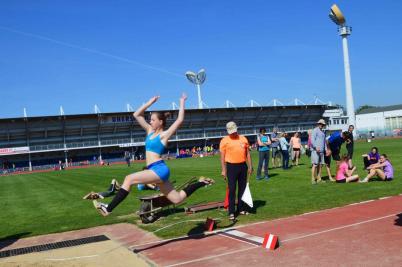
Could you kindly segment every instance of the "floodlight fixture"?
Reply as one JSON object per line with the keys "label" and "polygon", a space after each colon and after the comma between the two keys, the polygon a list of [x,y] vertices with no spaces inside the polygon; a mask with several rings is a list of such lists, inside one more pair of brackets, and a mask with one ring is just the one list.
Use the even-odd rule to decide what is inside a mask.
{"label": "floodlight fixture", "polygon": [[346,101],[346,107],[347,115],[349,120],[348,124],[356,126],[355,123],[355,118],[354,103],[353,99],[351,78],[349,58],[348,45],[347,37],[351,34],[352,28],[346,25],[346,20],[343,14],[339,8],[335,3],[331,8],[329,16],[332,21],[339,26],[338,29],[338,33],[342,38],[343,49],[344,65],[345,79]]}
{"label": "floodlight fixture", "polygon": [[344,25],[346,22],[346,20],[343,14],[339,8],[336,4],[333,4],[331,7],[329,15],[330,19],[336,24],[340,26]]}
{"label": "floodlight fixture", "polygon": [[198,93],[198,108],[201,109],[203,108],[203,104],[201,96],[201,85],[205,82],[206,76],[205,70],[203,69],[201,69],[197,74],[191,71],[187,71],[185,74],[188,80],[192,83],[196,85]]}

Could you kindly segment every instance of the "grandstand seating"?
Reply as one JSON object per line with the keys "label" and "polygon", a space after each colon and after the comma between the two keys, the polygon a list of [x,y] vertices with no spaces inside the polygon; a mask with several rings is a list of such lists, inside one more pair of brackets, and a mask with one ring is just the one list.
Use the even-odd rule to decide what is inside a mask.
{"label": "grandstand seating", "polygon": [[[96,156],[102,155],[102,158],[121,155],[128,149],[134,151],[134,146],[138,153],[143,152],[144,133],[132,116],[132,112],[122,112],[118,113],[111,113],[67,115],[20,118],[12,118],[0,119],[0,148],[20,147],[29,146],[31,155],[24,154],[14,155],[0,155],[3,160],[14,162],[20,166],[26,166],[30,160],[33,165],[42,165],[46,163],[52,163],[71,158],[75,161],[84,160],[89,160]],[[304,132],[313,127],[315,123],[329,107],[325,105],[304,105],[300,106],[277,106],[199,109],[186,110],[185,121],[177,133],[170,139],[169,150],[174,153],[178,147],[204,146],[207,142],[216,145],[222,137],[226,135],[225,124],[232,120],[236,122],[239,128],[239,133],[251,137],[250,141],[254,142],[256,133],[260,127],[266,127],[269,133],[275,126],[281,131],[293,132],[298,131]],[[168,125],[174,121],[178,114],[178,110],[172,110],[172,116],[168,120]],[[147,112],[146,117],[151,113]]]}

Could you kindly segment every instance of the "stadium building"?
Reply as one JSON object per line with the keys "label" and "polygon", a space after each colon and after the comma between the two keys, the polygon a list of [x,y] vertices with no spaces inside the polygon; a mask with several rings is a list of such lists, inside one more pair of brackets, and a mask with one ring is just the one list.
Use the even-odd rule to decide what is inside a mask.
{"label": "stadium building", "polygon": [[[122,112],[118,113],[107,113],[14,118],[0,119],[0,168],[8,169],[31,170],[39,169],[46,165],[56,164],[60,162],[76,165],[85,162],[96,162],[101,159],[105,160],[122,159],[125,151],[130,151],[137,159],[144,154],[144,132],[132,116],[132,112]],[[301,131],[306,137],[306,131],[312,128],[328,107],[327,105],[297,105],[292,106],[271,106],[195,109],[186,110],[185,121],[179,130],[170,140],[168,149],[169,153],[174,154],[178,152],[179,148],[189,148],[196,146],[214,145],[216,149],[222,136],[227,135],[225,126],[228,121],[235,121],[238,125],[240,134],[246,135],[251,143],[255,143],[256,135],[260,127],[265,127],[269,133],[275,127],[282,131],[290,132]],[[171,118],[166,122],[169,126],[176,118],[179,110],[173,110]],[[146,117],[149,117],[150,112],[146,112]]]}

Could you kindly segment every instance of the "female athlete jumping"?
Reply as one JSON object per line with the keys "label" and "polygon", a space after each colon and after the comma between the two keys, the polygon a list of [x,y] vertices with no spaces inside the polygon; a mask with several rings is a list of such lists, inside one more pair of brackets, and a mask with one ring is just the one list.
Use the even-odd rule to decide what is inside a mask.
{"label": "female athlete jumping", "polygon": [[120,190],[119,190],[110,204],[105,204],[94,200],[94,207],[104,216],[109,215],[115,207],[121,203],[126,198],[129,193],[131,186],[135,184],[149,184],[154,183],[158,184],[160,190],[172,203],[177,204],[181,202],[192,194],[196,190],[206,185],[212,184],[214,181],[208,178],[200,178],[199,181],[191,184],[179,192],[177,192],[169,181],[170,171],[168,167],[161,158],[167,146],[169,138],[175,133],[182,123],[184,119],[185,108],[184,108],[187,97],[184,93],[180,99],[180,105],[178,117],[174,123],[165,131],[167,115],[159,112],[153,112],[151,115],[150,123],[147,123],[144,117],[144,111],[158,100],[160,96],[154,96],[134,113],[134,117],[142,128],[146,131],[147,136],[145,142],[147,169],[126,176]]}

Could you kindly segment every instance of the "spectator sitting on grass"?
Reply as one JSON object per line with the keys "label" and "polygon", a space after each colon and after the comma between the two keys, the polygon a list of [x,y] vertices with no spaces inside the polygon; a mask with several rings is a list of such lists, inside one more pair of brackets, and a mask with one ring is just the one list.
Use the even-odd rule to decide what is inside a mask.
{"label": "spectator sitting on grass", "polygon": [[377,147],[372,147],[370,153],[362,155],[364,164],[364,169],[366,170],[370,165],[378,163],[378,162],[380,158],[379,152]]}
{"label": "spectator sitting on grass", "polygon": [[372,178],[377,175],[381,180],[386,181],[392,181],[394,176],[393,166],[392,165],[386,154],[382,154],[380,157],[379,162],[375,164],[370,165],[370,166],[366,168],[369,170],[369,173],[368,176],[359,182],[367,182]]}
{"label": "spectator sitting on grass", "polygon": [[339,168],[336,175],[336,183],[347,183],[355,181],[358,181],[359,178],[357,174],[355,175],[353,175],[353,173],[356,169],[356,167],[353,167],[350,171],[349,168],[349,159],[348,155],[343,155],[340,163]]}

